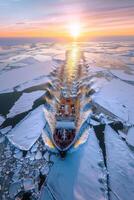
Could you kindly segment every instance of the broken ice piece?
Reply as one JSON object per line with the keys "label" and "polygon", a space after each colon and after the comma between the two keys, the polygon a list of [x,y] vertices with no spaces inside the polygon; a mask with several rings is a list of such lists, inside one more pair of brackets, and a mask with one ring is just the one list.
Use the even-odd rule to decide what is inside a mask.
{"label": "broken ice piece", "polygon": [[23,156],[23,152],[21,150],[17,149],[15,152],[14,157],[18,159],[21,159]]}
{"label": "broken ice piece", "polygon": [[33,161],[35,158],[35,154],[33,153],[31,154],[29,159],[31,160],[29,161]]}
{"label": "broken ice piece", "polygon": [[24,119],[20,121],[20,123],[15,126],[7,135],[8,138],[10,142],[18,148],[25,151],[29,150],[32,146],[37,140],[41,134],[41,132],[46,123],[43,115],[44,115],[43,111],[44,105],[40,106],[27,115]]}
{"label": "broken ice piece", "polygon": [[42,175],[47,175],[49,172],[49,165],[47,164],[41,168],[41,171]]}
{"label": "broken ice piece", "polygon": [[[109,174],[109,187],[111,192],[110,193],[110,198],[111,200],[116,199],[133,199],[134,195],[134,188],[133,190],[134,180],[133,178],[134,174],[134,166],[133,153],[129,148],[128,149],[126,144],[120,137],[111,127],[107,125],[105,129],[105,135],[104,133],[105,138],[106,152],[107,157],[106,158],[107,163],[107,167]],[[117,197],[119,198],[114,198]]]}
{"label": "broken ice piece", "polygon": [[30,151],[32,152],[32,153],[37,151],[38,145],[37,143],[33,145]]}
{"label": "broken ice piece", "polygon": [[34,101],[41,97],[45,92],[46,91],[33,91],[35,92],[27,93],[23,93],[21,97],[20,97],[11,109],[8,115],[7,114],[7,118],[11,118],[14,117],[14,116],[27,111],[31,109],[32,109],[32,107],[34,103]]}
{"label": "broken ice piece", "polygon": [[38,160],[42,158],[42,155],[40,151],[37,151],[36,156],[35,154],[35,159]]}
{"label": "broken ice piece", "polygon": [[10,158],[12,154],[13,153],[9,150],[4,152],[6,153],[5,154],[6,158]]}
{"label": "broken ice piece", "polygon": [[9,194],[10,198],[14,198],[21,190],[21,181],[17,181],[17,182],[12,183],[9,188]]}
{"label": "broken ice piece", "polygon": [[22,91],[28,88],[36,86],[36,87],[40,85],[44,84],[44,85],[50,82],[50,79],[47,77],[43,75],[41,76],[36,78],[32,80],[31,80],[19,85],[20,86],[16,86],[16,90],[18,91]]}
{"label": "broken ice piece", "polygon": [[40,62],[32,64],[33,65],[28,65],[27,67],[16,69],[5,72],[1,74],[0,75],[0,93],[3,93],[3,91],[8,91],[13,90],[13,88],[22,84],[24,84],[28,82],[33,81],[33,79],[36,79],[44,75],[44,76],[48,76],[52,70],[53,62],[51,61],[47,61],[40,63]]}
{"label": "broken ice piece", "polygon": [[134,107],[134,86],[131,85],[117,79],[114,79],[111,81],[100,90],[100,92],[96,93],[94,96],[93,100],[93,104],[102,112],[112,117],[116,117],[125,122],[127,122],[131,124],[134,124],[134,111],[133,113]]}
{"label": "broken ice piece", "polygon": [[112,74],[120,79],[124,80],[125,81],[130,81],[134,82],[134,74],[129,74],[122,70],[116,70],[118,69],[114,70],[110,70]]}
{"label": "broken ice piece", "polygon": [[45,160],[48,162],[49,162],[49,153],[47,151],[44,155]]}

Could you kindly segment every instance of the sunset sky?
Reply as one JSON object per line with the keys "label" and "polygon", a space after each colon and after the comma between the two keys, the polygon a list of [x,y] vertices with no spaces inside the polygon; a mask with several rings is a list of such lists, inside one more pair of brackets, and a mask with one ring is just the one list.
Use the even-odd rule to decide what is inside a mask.
{"label": "sunset sky", "polygon": [[76,23],[80,24],[81,31],[80,36],[83,38],[97,37],[104,36],[134,36],[134,0],[71,0],[0,0],[0,37],[41,37],[66,38],[70,37],[70,33],[69,28],[70,24],[74,24]]}

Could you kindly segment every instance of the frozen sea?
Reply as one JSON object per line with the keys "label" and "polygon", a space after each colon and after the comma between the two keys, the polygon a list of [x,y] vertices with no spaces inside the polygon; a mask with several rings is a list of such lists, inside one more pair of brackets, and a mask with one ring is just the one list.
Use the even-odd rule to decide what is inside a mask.
{"label": "frozen sea", "polygon": [[[109,41],[64,43],[45,41],[39,39],[33,40],[22,40],[13,40],[9,42],[4,40],[0,40],[0,153],[0,199],[27,199],[66,200],[134,200],[134,183],[133,179],[134,173],[134,41]],[[60,70],[66,66],[67,77],[70,72],[72,80],[76,63],[80,65],[82,62],[82,77],[79,81],[80,94],[80,115],[77,129],[78,135],[77,139],[69,151],[64,159],[61,159],[55,147],[52,143],[50,135],[54,128],[54,104],[57,100],[57,94],[54,89],[60,78]],[[80,54],[79,63],[76,62],[77,54]],[[67,67],[71,66],[68,71]]]}

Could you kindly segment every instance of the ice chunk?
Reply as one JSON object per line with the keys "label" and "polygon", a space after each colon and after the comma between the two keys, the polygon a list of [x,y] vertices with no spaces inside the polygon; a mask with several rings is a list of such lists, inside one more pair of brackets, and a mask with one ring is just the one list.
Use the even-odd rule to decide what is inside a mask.
{"label": "ice chunk", "polygon": [[122,200],[133,199],[134,195],[134,169],[134,157],[132,153],[129,149],[126,144],[120,137],[111,127],[107,125],[105,131],[105,138],[107,161],[107,166],[109,174],[109,187],[111,191],[110,194],[111,198],[109,199],[113,200],[117,200],[121,199]]}
{"label": "ice chunk", "polygon": [[134,82],[134,74],[128,74],[122,70],[110,70],[112,74],[120,79],[127,81],[129,81]]}
{"label": "ice chunk", "polygon": [[45,160],[48,162],[49,162],[49,155],[48,150],[44,155]]}
{"label": "ice chunk", "polygon": [[49,165],[47,164],[41,168],[41,171],[42,175],[47,175],[48,174],[50,169],[49,170]]}
{"label": "ice chunk", "polygon": [[32,152],[30,153],[33,153],[37,151],[38,147],[38,143],[35,143],[32,147],[30,151]]}
{"label": "ice chunk", "polygon": [[18,124],[9,132],[7,136],[11,143],[12,143],[17,147],[20,149],[25,150],[29,150],[35,142],[36,142],[40,135],[42,130],[46,123],[43,114],[44,116],[43,110],[44,106],[40,106],[37,108],[29,114]]}
{"label": "ice chunk", "polygon": [[53,69],[53,65],[52,61],[44,61],[46,62],[41,62],[35,63],[26,67],[12,70],[5,72],[1,73],[0,76],[0,93],[2,93],[2,92],[13,88],[23,83],[25,83],[32,80],[42,76],[45,75],[45,76],[49,75],[49,74],[52,70]]}
{"label": "ice chunk", "polygon": [[22,95],[17,101],[11,109],[8,115],[7,114],[7,118],[11,118],[14,117],[14,116],[27,111],[31,109],[32,109],[33,104],[35,100],[41,97],[45,92],[46,91],[34,91],[36,92],[28,93],[23,93]]}
{"label": "ice chunk", "polygon": [[17,182],[12,183],[9,188],[9,194],[10,198],[14,199],[17,194],[21,191],[21,181],[17,181]]}
{"label": "ice chunk", "polygon": [[0,127],[2,124],[5,120],[5,119],[1,114],[0,117]]}
{"label": "ice chunk", "polygon": [[134,147],[134,127],[131,127],[128,132],[126,139],[127,143],[133,147]]}
{"label": "ice chunk", "polygon": [[[107,199],[107,192],[106,194],[107,188],[105,183],[106,181],[106,172],[104,168],[100,167],[99,162],[103,162],[102,154],[101,154],[98,142],[95,135],[93,131],[89,134],[88,142],[76,151],[72,153],[68,153],[65,158],[64,160],[58,157],[55,157],[54,165],[52,167],[47,179],[45,188],[43,189],[41,195],[40,200],[46,199],[47,200],[51,199],[51,195],[57,200],[65,200],[63,199],[70,200],[76,199],[83,200],[87,200],[91,199],[94,200],[98,199],[105,200]],[[99,180],[101,179],[102,181]]]}
{"label": "ice chunk", "polygon": [[93,102],[98,108],[103,111],[119,118],[122,120],[131,124],[134,124],[134,111],[133,113],[134,107],[134,86],[131,85],[117,79],[114,79],[111,81],[102,88],[99,92],[94,95]]}
{"label": "ice chunk", "polygon": [[15,152],[14,157],[18,159],[21,159],[23,156],[23,152],[21,150],[17,149]]}
{"label": "ice chunk", "polygon": [[[84,53],[86,62],[87,63],[91,66],[92,66],[91,69],[93,71],[96,71],[98,67],[98,71],[102,71],[102,67],[106,69],[110,69],[114,68],[114,69],[123,67],[124,66],[124,62],[120,59],[120,57],[116,55],[117,56],[113,55],[109,55],[107,52],[107,54],[103,52],[102,53],[103,49],[102,46],[99,50],[99,52]],[[111,45],[110,43],[110,46],[105,50],[108,51]],[[95,69],[96,70],[94,70],[94,65],[95,67],[96,65]],[[114,49],[114,53],[115,55],[115,51]]]}
{"label": "ice chunk", "polygon": [[47,56],[40,54],[36,54],[38,55],[34,55],[34,58],[40,62],[49,61],[47,60],[52,60],[52,57],[51,56]]}
{"label": "ice chunk", "polygon": [[38,150],[35,156],[35,159],[38,160],[42,158],[42,153],[39,151]]}
{"label": "ice chunk", "polygon": [[38,77],[34,79],[21,84],[18,86],[16,88],[17,91],[23,91],[25,89],[32,87],[37,86],[51,82],[49,81],[51,80],[47,77],[45,76],[42,76]]}

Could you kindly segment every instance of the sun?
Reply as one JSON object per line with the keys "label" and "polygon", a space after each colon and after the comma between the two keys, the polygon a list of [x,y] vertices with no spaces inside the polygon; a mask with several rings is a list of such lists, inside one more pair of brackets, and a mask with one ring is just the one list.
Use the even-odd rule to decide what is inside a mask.
{"label": "sun", "polygon": [[78,23],[73,23],[69,25],[69,32],[72,38],[73,37],[75,39],[79,37],[81,33],[81,25]]}

